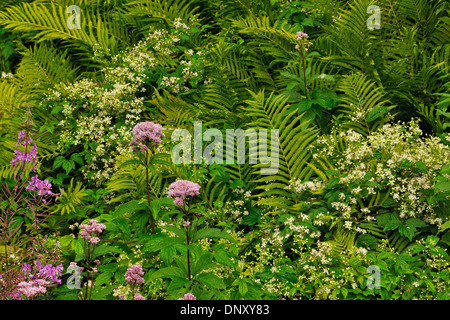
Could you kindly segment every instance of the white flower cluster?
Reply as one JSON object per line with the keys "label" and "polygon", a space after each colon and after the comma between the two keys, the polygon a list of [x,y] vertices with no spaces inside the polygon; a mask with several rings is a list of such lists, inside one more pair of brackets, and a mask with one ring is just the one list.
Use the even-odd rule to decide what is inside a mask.
{"label": "white flower cluster", "polygon": [[289,181],[289,185],[284,188],[290,190],[297,192],[296,193],[300,194],[303,192],[310,190],[315,190],[324,187],[323,182],[319,180],[302,182],[302,181],[297,179],[293,179]]}
{"label": "white flower cluster", "polygon": [[[340,152],[336,147],[336,143],[330,138],[323,137],[317,141],[319,150],[316,154],[316,158],[321,157],[332,159],[336,170],[340,172],[339,182],[341,190],[347,189],[347,196],[343,193],[339,194],[339,200],[331,203],[332,207],[341,214],[343,218],[348,219],[355,214],[364,216],[370,212],[370,208],[364,205],[364,199],[370,199],[381,192],[388,192],[397,204],[400,218],[406,218],[413,217],[420,218],[429,223],[440,225],[442,221],[436,214],[432,205],[425,201],[427,191],[433,189],[436,182],[434,180],[450,157],[450,148],[441,142],[438,137],[424,137],[417,120],[413,120],[407,124],[386,124],[377,131],[365,137],[352,130],[340,133],[340,137],[344,139],[345,148]],[[347,229],[356,228],[356,224],[352,224],[349,220],[344,223]],[[450,174],[445,176],[450,179]],[[300,185],[300,189],[305,188]]]}

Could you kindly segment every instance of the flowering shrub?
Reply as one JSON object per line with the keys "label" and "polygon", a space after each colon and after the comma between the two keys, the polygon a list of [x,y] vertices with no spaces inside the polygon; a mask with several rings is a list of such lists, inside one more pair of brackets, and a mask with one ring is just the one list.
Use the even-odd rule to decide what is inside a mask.
{"label": "flowering shrub", "polygon": [[[363,233],[364,229],[357,226],[365,220],[375,221],[384,226],[386,230],[398,230],[401,235],[411,239],[416,235],[417,228],[423,228],[429,225],[435,225],[440,229],[445,218],[436,211],[439,206],[438,200],[440,191],[435,188],[437,184],[435,179],[440,175],[441,171],[448,162],[450,154],[450,148],[440,142],[440,139],[433,137],[421,138],[422,132],[416,122],[412,121],[407,126],[398,124],[394,125],[387,124],[366,138],[351,130],[339,134],[346,146],[345,150],[336,150],[335,145],[324,139],[319,140],[315,157],[326,157],[331,160],[334,169],[330,171],[331,177],[329,185],[335,186],[328,200],[334,212],[338,212],[342,221],[347,229]],[[442,177],[449,179],[449,174],[445,173]]]}
{"label": "flowering shrub", "polygon": [[[176,19],[173,23],[174,29],[170,32],[164,29],[154,30],[144,39],[126,52],[114,56],[95,47],[95,59],[105,66],[101,71],[105,80],[101,85],[89,79],[83,79],[68,85],[60,84],[49,91],[42,105],[48,106],[52,114],[61,113],[65,118],[58,123],[62,133],[57,145],[60,151],[69,152],[83,146],[82,150],[65,168],[67,175],[78,163],[83,176],[98,185],[112,177],[117,168],[115,164],[119,156],[131,157],[136,137],[130,129],[136,126],[145,110],[144,99],[146,94],[152,95],[151,91],[156,86],[158,90],[167,90],[173,94],[184,93],[196,87],[201,78],[200,67],[194,61],[201,52],[195,53],[191,50],[186,51],[185,58],[179,62],[179,67],[170,75],[172,64],[165,64],[165,55],[183,55],[182,47],[174,46],[191,27],[185,24]],[[53,169],[59,167],[65,160],[55,161]]]}

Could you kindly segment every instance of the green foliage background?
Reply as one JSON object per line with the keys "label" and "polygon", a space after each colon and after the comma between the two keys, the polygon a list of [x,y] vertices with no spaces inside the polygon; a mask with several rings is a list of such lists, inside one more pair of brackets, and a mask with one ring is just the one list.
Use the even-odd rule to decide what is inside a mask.
{"label": "green foliage background", "polygon": [[[94,218],[107,223],[102,266],[96,282],[95,299],[113,299],[113,290],[124,283],[123,275],[128,262],[142,261],[147,272],[145,287],[148,299],[174,299],[191,290],[202,299],[413,299],[447,299],[450,292],[447,249],[450,244],[448,227],[449,205],[448,166],[450,83],[450,22],[448,1],[404,0],[311,1],[253,0],[206,1],[202,0],[18,0],[0,2],[0,99],[0,179],[6,181],[12,177],[11,162],[22,117],[29,103],[36,123],[39,173],[64,192],[54,206],[52,216],[42,230],[61,242],[67,263],[83,259],[80,241],[72,237],[69,225]],[[141,99],[139,121],[155,121],[168,130],[163,149],[170,154],[170,133],[175,128],[193,130],[193,121],[203,121],[204,128],[231,129],[278,129],[280,146],[279,171],[273,176],[260,176],[260,164],[210,165],[158,165],[150,178],[152,209],[141,205],[147,195],[144,169],[136,165],[121,165],[134,157],[116,152],[119,143],[127,144],[126,137],[118,138],[105,155],[99,154],[97,159],[114,159],[114,168],[104,180],[88,174],[98,142],[87,138],[80,143],[62,139],[63,135],[75,136],[78,128],[75,122],[85,116],[95,116],[101,97],[122,80],[111,78],[107,71],[117,67],[131,68],[136,76],[142,74],[147,76],[131,94],[117,98],[125,105],[134,99]],[[381,187],[374,196],[364,199],[351,215],[367,233],[361,234],[343,227],[343,217],[331,205],[342,191],[349,193],[364,182],[344,186],[336,182],[347,173],[335,171],[340,159],[335,155],[314,157],[316,141],[325,138],[342,154],[349,148],[342,134],[349,130],[369,138],[386,123],[408,122],[420,118],[420,139],[435,137],[444,148],[442,154],[434,155],[438,167],[414,165],[433,185],[421,193],[420,202],[428,203],[441,223],[430,223],[418,213],[416,221],[402,217],[390,191]],[[202,242],[194,251],[199,274],[197,281],[189,282],[177,273],[181,263],[177,257],[186,254],[179,240],[167,240],[176,229],[164,226],[181,223],[166,196],[167,186],[177,178],[188,179],[201,184],[200,201],[204,214],[198,225],[211,228],[205,236],[215,240]],[[155,57],[156,65],[146,65],[143,74],[128,65],[125,57],[135,54],[134,47]],[[109,110],[114,123],[102,132],[109,137],[113,128],[131,131],[133,122],[127,122],[127,110]],[[178,37],[169,54],[155,47],[158,42],[144,42],[157,30],[167,30],[167,38]],[[365,287],[368,266],[373,264],[381,266],[384,281],[381,289],[371,290]],[[295,47],[298,30],[307,33],[312,44],[304,62]],[[69,29],[66,23],[71,14],[66,11],[71,4],[81,8],[81,29]],[[367,24],[369,5],[380,6],[381,28],[369,29]],[[96,96],[70,96],[73,86],[87,80]],[[159,235],[149,234],[149,210],[162,221]],[[47,298],[68,299],[78,296],[61,286]],[[295,181],[316,183],[316,188],[298,193],[291,188]],[[186,90],[180,91],[162,83],[164,77],[175,77]],[[367,161],[366,166],[389,159],[392,150],[384,150],[385,154]],[[290,219],[309,230],[307,236],[296,235]],[[361,208],[369,208],[370,214],[382,218],[377,222],[365,221]],[[188,79],[182,67],[187,60],[197,75]],[[185,29],[173,27],[176,20],[190,27]],[[370,251],[365,256],[356,252],[362,246]],[[403,226],[412,226],[414,232],[404,231]],[[74,111],[64,113],[68,103]],[[320,230],[320,238],[309,236]],[[401,177],[410,178],[415,174],[409,172]],[[211,273],[201,273],[202,269],[215,270]]]}

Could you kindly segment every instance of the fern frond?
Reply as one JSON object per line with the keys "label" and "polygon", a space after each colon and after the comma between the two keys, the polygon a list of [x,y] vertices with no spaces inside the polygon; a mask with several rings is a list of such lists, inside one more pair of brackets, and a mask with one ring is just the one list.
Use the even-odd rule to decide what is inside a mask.
{"label": "fern frond", "polygon": [[[306,165],[311,156],[308,146],[317,136],[318,129],[302,129],[302,115],[297,115],[297,110],[291,111],[285,97],[280,95],[276,96],[272,93],[266,98],[264,91],[256,93],[250,92],[253,99],[245,102],[249,105],[245,109],[249,117],[255,119],[247,125],[254,130],[263,129],[267,129],[267,139],[272,134],[271,129],[278,131],[279,136],[275,138],[277,141],[279,150],[271,150],[273,156],[273,152],[278,152],[278,169],[275,174],[262,177],[255,181],[259,184],[258,189],[264,189],[260,195],[262,199],[259,203],[270,204],[275,204],[279,207],[292,205],[292,201],[287,199],[291,193],[286,188],[291,180],[297,179],[301,180],[309,178],[314,172],[312,168]],[[261,168],[265,165],[256,164],[254,168]]]}
{"label": "fern frond", "polygon": [[337,89],[345,94],[341,96],[341,101],[340,105],[347,121],[343,125],[344,128],[351,129],[365,136],[372,132],[389,120],[392,116],[387,113],[395,107],[385,97],[382,87],[377,86],[374,81],[367,79],[366,75],[359,73],[352,73],[343,77]]}
{"label": "fern frond", "polygon": [[232,25],[239,30],[239,32],[252,39],[247,42],[253,47],[258,48],[260,52],[275,57],[275,59],[286,62],[287,61],[296,59],[295,54],[294,55],[296,41],[295,36],[295,26],[290,25],[277,21],[272,23],[268,16],[259,16],[257,17],[247,17],[232,21]]}
{"label": "fern frond", "polygon": [[133,18],[135,24],[146,23],[156,21],[161,21],[167,25],[177,18],[181,18],[182,21],[186,21],[195,15],[198,9],[195,5],[195,1],[191,0],[170,0],[166,1],[156,0],[134,0],[125,4],[125,8],[129,17]]}
{"label": "fern frond", "polygon": [[67,8],[54,2],[46,3],[38,3],[23,3],[13,7],[9,7],[4,11],[0,12],[0,24],[13,31],[21,33],[26,37],[40,42],[48,40],[61,40],[70,47],[77,48],[81,45],[88,46],[89,49],[97,45],[101,48],[112,53],[117,53],[117,40],[109,34],[104,22],[98,17],[86,10],[83,11],[83,16],[80,29],[75,28],[69,29],[67,22],[70,15],[66,12]]}
{"label": "fern frond", "polygon": [[76,69],[72,64],[66,50],[62,53],[54,47],[45,43],[40,43],[31,48],[23,48],[21,52],[22,58],[18,67],[16,74],[21,80],[22,87],[24,91],[28,92],[32,95],[41,95],[47,91],[50,86],[62,82],[66,83],[74,80],[76,76]]}

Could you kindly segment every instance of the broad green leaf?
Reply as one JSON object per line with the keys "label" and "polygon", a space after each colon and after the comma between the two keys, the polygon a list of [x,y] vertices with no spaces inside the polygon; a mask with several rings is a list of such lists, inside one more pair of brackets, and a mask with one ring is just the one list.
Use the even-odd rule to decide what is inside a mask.
{"label": "broad green leaf", "polygon": [[196,232],[192,240],[194,242],[200,239],[205,238],[221,238],[226,239],[232,242],[235,242],[234,238],[229,234],[226,232],[216,228],[204,228],[206,229],[201,229]]}
{"label": "broad green leaf", "polygon": [[168,278],[177,277],[184,278],[185,276],[184,272],[179,268],[177,267],[172,266],[170,267],[162,268],[153,273],[150,277],[150,280],[154,280],[160,278]]}
{"label": "broad green leaf", "polygon": [[207,252],[203,254],[202,254],[198,260],[195,265],[192,269],[192,275],[194,276],[198,274],[200,272],[207,268],[214,266],[215,264],[212,263],[212,254],[208,252]]}
{"label": "broad green leaf", "polygon": [[223,289],[225,288],[225,284],[222,279],[215,275],[210,273],[201,273],[195,277],[195,280],[199,281],[200,283],[204,284],[211,289]]}
{"label": "broad green leaf", "polygon": [[114,214],[115,216],[119,216],[125,213],[132,212],[134,212],[145,208],[147,204],[145,202],[139,203],[142,201],[138,200],[132,200],[130,201],[120,205],[115,211]]}
{"label": "broad green leaf", "polygon": [[167,238],[161,238],[153,239],[149,241],[144,245],[143,250],[148,252],[152,252],[160,250],[169,246],[171,246],[177,244],[185,244],[185,240],[181,238],[177,237],[171,237]]}

